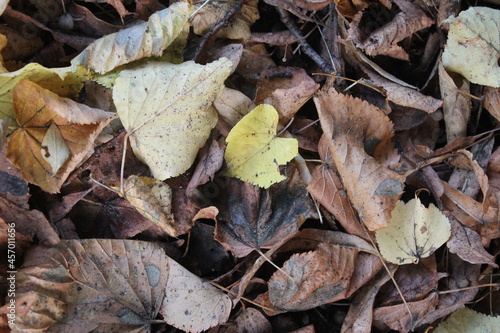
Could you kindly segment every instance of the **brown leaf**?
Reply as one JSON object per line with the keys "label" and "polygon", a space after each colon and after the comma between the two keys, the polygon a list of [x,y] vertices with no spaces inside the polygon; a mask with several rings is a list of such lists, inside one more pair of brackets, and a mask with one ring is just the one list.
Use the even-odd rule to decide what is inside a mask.
{"label": "brown leaf", "polygon": [[[427,16],[423,10],[417,5],[407,0],[393,0],[402,11],[394,15],[390,22],[371,32],[368,36],[364,34],[359,26],[362,16],[362,12],[356,15],[350,25],[349,34],[348,39],[353,40],[357,47],[365,51],[367,55],[371,56],[380,55],[386,55],[398,59],[409,61],[409,56],[397,43],[410,36],[414,33],[430,26],[434,23],[434,20]],[[387,10],[389,15],[394,14]],[[373,22],[377,25],[381,24],[378,22]]]}
{"label": "brown leaf", "polygon": [[442,106],[443,102],[433,97],[424,95],[415,89],[401,85],[395,82],[388,80],[377,74],[363,67],[363,71],[367,73],[371,80],[378,86],[382,87],[388,100],[402,106],[414,108],[428,113],[432,113]]}
{"label": "brown leaf", "polygon": [[218,207],[220,211],[216,227],[216,239],[237,257],[244,257],[255,249],[270,248],[288,235],[295,233],[306,218],[314,214],[315,210],[314,206],[308,197],[306,188],[297,171],[293,171],[293,175],[283,182],[274,185],[268,190],[263,190],[256,186],[231,178],[226,186],[227,198],[219,198],[222,202]]}
{"label": "brown leaf", "polygon": [[222,92],[214,102],[214,105],[223,121],[232,127],[244,116],[256,107],[252,100],[245,95],[239,91],[228,88],[225,87]]}
{"label": "brown leaf", "polygon": [[312,95],[318,91],[319,85],[310,77],[309,77],[304,69],[296,67],[275,67],[266,71],[257,85],[256,95],[254,99],[255,104],[269,104],[275,107],[279,114],[281,124],[286,124],[305,103],[310,99]]}
{"label": "brown leaf", "polygon": [[358,221],[357,214],[352,205],[347,195],[345,188],[337,171],[334,162],[328,149],[328,137],[324,135],[321,139],[318,147],[320,156],[324,162],[322,165],[316,166],[313,172],[312,177],[307,189],[312,196],[331,213],[333,214],[335,218],[349,234],[364,237],[366,236],[366,232]]}
{"label": "brown leaf", "polygon": [[330,153],[344,185],[347,191],[348,197],[369,230],[374,231],[385,226],[389,223],[391,212],[402,193],[405,177],[391,170],[390,166],[398,161],[399,157],[393,148],[391,141],[393,134],[392,123],[379,109],[359,99],[337,93],[333,90],[327,90],[314,98],[324,132],[332,140],[328,142]]}
{"label": "brown leaf", "polygon": [[368,1],[364,0],[334,0],[336,4],[338,12],[342,15],[349,18],[353,18],[359,11],[361,11],[367,7],[368,7],[369,3]]}
{"label": "brown leaf", "polygon": [[[21,127],[14,132],[10,138],[7,151],[7,158],[16,166],[21,169],[23,178],[29,182],[36,184],[45,191],[51,193],[57,193],[71,171],[81,162],[92,148],[93,142],[101,130],[116,116],[98,109],[93,109],[66,98],[62,98],[28,80],[23,80],[14,87],[14,103],[17,122]],[[69,149],[69,156],[61,167],[54,171],[53,166],[47,159],[58,154],[58,149],[43,145],[47,133],[51,125],[56,128],[63,141],[56,141]]]}
{"label": "brown leaf", "polygon": [[[347,297],[347,292],[354,269],[355,259],[358,252],[357,250],[334,245],[319,244],[318,250],[301,254],[294,254],[283,266],[283,271],[279,271],[275,272],[269,281],[269,298],[273,305],[280,311],[299,311],[311,309],[320,305],[336,301]],[[291,277],[286,276],[284,272]]]}
{"label": "brown leaf", "polygon": [[412,317],[410,318],[406,305],[401,304],[373,309],[374,326],[382,330],[388,328],[404,333],[412,331],[421,324],[414,318],[420,318],[433,311],[434,311],[438,303],[438,293],[432,293],[426,298],[422,300],[413,302],[406,302],[411,311]]}
{"label": "brown leaf", "polygon": [[22,267],[18,273],[16,298],[19,309],[16,319],[16,330],[24,330],[47,329],[53,332],[89,332],[93,330],[103,331],[138,332],[149,331],[151,320],[155,318],[165,294],[165,288],[169,274],[169,259],[164,253],[163,249],[155,244],[138,241],[120,240],[87,239],[78,241],[74,240],[65,240],[53,247],[38,246],[29,252]]}
{"label": "brown leaf", "polygon": [[438,64],[439,76],[439,82],[441,94],[441,98],[443,99],[443,111],[446,128],[447,142],[452,142],[455,138],[467,136],[467,126],[469,119],[472,105],[470,95],[470,85],[468,81],[455,73],[449,74],[444,68],[440,60]]}
{"label": "brown leaf", "polygon": [[498,121],[500,121],[500,88],[494,88],[486,86],[484,89],[484,106],[493,117]]}
{"label": "brown leaf", "polygon": [[450,218],[451,225],[452,227],[450,240],[446,243],[451,253],[455,253],[463,260],[472,264],[487,264],[497,268],[498,266],[495,262],[495,257],[486,251],[481,241],[481,238],[478,233],[458,223],[454,218]]}
{"label": "brown leaf", "polygon": [[238,316],[233,323],[229,323],[229,327],[221,332],[226,333],[270,333],[274,331],[270,323],[266,318],[261,312],[254,308],[245,308],[247,309],[242,309]]}

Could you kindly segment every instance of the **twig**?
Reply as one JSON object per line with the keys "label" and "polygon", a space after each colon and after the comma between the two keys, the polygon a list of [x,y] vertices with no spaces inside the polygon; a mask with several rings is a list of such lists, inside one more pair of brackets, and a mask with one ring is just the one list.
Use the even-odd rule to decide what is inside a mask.
{"label": "twig", "polygon": [[212,45],[214,43],[217,32],[228,25],[233,16],[241,11],[242,4],[244,0],[238,0],[228,11],[222,20],[215,24],[200,40],[199,44],[194,53],[193,59],[198,63],[205,63],[206,52]]}
{"label": "twig", "polygon": [[292,20],[289,15],[287,11],[279,7],[276,7],[282,21],[285,25],[299,41],[302,51],[308,56],[320,67],[323,72],[328,73],[333,73],[334,71],[333,67],[329,64],[311,47],[303,36],[298,28]]}

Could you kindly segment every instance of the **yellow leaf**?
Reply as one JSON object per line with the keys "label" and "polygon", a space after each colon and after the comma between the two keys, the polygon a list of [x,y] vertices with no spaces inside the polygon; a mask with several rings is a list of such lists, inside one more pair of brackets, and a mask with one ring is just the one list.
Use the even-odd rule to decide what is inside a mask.
{"label": "yellow leaf", "polygon": [[437,208],[431,203],[427,209],[421,202],[417,196],[408,202],[398,201],[393,211],[389,225],[376,231],[376,238],[381,254],[387,261],[399,265],[413,263],[418,263],[420,258],[424,258],[429,256],[449,239],[450,235],[450,224],[448,218]]}
{"label": "yellow leaf", "polygon": [[[6,156],[12,163],[22,171],[22,177],[27,181],[39,186],[45,191],[51,193],[58,192],[68,175],[83,159],[92,148],[94,140],[101,131],[116,115],[99,109],[94,109],[87,106],[59,96],[28,80],[23,80],[15,86],[13,93],[13,100],[16,112],[16,120],[20,127],[11,136],[8,142]],[[69,150],[69,156],[65,158],[64,148],[60,147],[64,144]]]}
{"label": "yellow leaf", "polygon": [[466,307],[461,307],[451,314],[451,316],[445,321],[439,324],[439,326],[432,333],[492,333],[496,331],[500,325],[500,317],[494,317],[483,314]]}
{"label": "yellow leaf", "polygon": [[460,73],[467,79],[473,83],[495,87],[500,87],[500,69],[498,62],[500,55],[500,10],[483,7],[472,7],[467,10],[460,13],[459,17],[446,19],[450,24],[447,43],[442,57],[442,61],[445,68],[450,71]]}
{"label": "yellow leaf", "polygon": [[13,91],[15,86],[23,79],[28,79],[42,87],[51,91],[63,97],[74,98],[78,97],[79,92],[83,86],[87,70],[81,67],[76,68],[76,72],[71,72],[71,68],[46,68],[36,63],[31,63],[14,72],[4,73],[0,74],[0,118],[10,118],[10,126],[16,125],[13,101]]}
{"label": "yellow leaf", "polygon": [[116,80],[113,90],[113,100],[134,152],[136,156],[148,165],[153,175],[157,179],[162,180],[179,175],[188,169],[195,159],[199,149],[203,146],[217,120],[217,113],[211,105],[224,87],[223,83],[229,74],[232,64],[228,59],[223,58],[206,65],[200,65],[190,61],[177,65],[167,63],[151,62],[134,69],[122,71]]}
{"label": "yellow leaf", "polygon": [[270,105],[263,104],[258,106],[238,122],[230,132],[226,140],[227,144],[225,155],[228,169],[227,174],[261,187],[266,188],[286,178],[279,173],[279,165],[285,164],[293,158],[298,155],[298,141],[295,139],[276,137],[276,131],[279,118],[277,111]]}
{"label": "yellow leaf", "polygon": [[171,236],[176,236],[180,234],[175,231],[175,222],[171,210],[171,205],[172,195],[170,187],[160,181],[151,178],[132,175],[124,182],[124,196],[140,214],[147,218],[164,231]]}
{"label": "yellow leaf", "polygon": [[[112,70],[121,65],[147,57],[153,56],[160,57],[167,48],[172,45],[174,52],[178,52],[179,43],[183,45],[184,42],[176,38],[182,36],[185,41],[189,27],[187,23],[191,10],[189,3],[181,1],[173,4],[167,9],[152,14],[147,22],[124,29],[116,33],[98,39],[91,44],[75,58],[71,62],[72,66],[80,65],[93,70],[98,73],[103,74]],[[172,56],[171,60],[178,57]]]}

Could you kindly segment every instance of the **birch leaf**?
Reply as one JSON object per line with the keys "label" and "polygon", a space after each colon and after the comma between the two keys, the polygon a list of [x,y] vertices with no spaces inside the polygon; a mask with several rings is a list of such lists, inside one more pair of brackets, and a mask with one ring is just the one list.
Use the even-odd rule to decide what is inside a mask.
{"label": "birch leaf", "polygon": [[390,223],[385,228],[379,229],[376,233],[376,238],[381,254],[387,261],[399,265],[413,263],[418,263],[420,258],[425,258],[429,256],[449,239],[451,226],[447,217],[437,208],[431,203],[427,209],[421,202],[417,196],[408,202],[398,201],[393,211]]}
{"label": "birch leaf", "polygon": [[472,7],[467,10],[462,12],[455,18],[450,18],[444,21],[450,23],[450,28],[447,43],[442,57],[442,61],[445,68],[450,71],[460,73],[467,79],[473,83],[495,87],[500,87],[500,69],[498,62],[500,54],[500,10],[483,7]]}
{"label": "birch leaf", "polygon": [[173,4],[167,9],[157,12],[150,16],[148,22],[130,27],[113,34],[108,35],[95,41],[91,44],[75,58],[71,62],[72,66],[80,65],[93,70],[101,74],[108,72],[121,65],[143,58],[153,56],[159,57],[174,41],[177,42],[177,37],[185,32],[188,27],[187,23],[191,10],[191,6],[186,2],[178,2]]}
{"label": "birch leaf", "polygon": [[226,139],[227,147],[225,154],[228,169],[227,172],[228,175],[264,188],[268,188],[273,184],[281,181],[286,178],[279,173],[279,165],[283,165],[298,155],[298,143],[297,139],[283,138],[276,137],[276,130],[279,118],[277,111],[271,105],[263,104],[258,106],[248,114],[241,119],[233,128]]}
{"label": "birch leaf", "polygon": [[230,73],[231,61],[224,58],[206,65],[200,65],[190,61],[178,65],[167,63],[151,62],[131,70],[123,70],[116,80],[113,90],[113,99],[119,116],[126,131],[135,155],[150,167],[153,176],[157,179],[162,180],[179,175],[188,169],[192,164],[199,150],[205,142],[217,121],[217,113],[211,105],[224,87],[223,82]]}

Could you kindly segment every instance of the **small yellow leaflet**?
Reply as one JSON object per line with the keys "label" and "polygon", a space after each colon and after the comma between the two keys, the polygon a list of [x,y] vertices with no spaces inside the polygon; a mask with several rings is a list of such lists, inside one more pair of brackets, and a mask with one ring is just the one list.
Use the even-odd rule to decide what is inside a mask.
{"label": "small yellow leaflet", "polygon": [[279,173],[279,165],[285,164],[293,158],[298,155],[298,140],[290,138],[280,138],[276,137],[276,131],[279,118],[278,114],[274,107],[270,105],[263,104],[258,106],[239,121],[230,132],[226,140],[227,146],[225,154],[228,169],[226,175],[235,177],[242,180],[264,188],[268,188],[273,184],[281,181],[286,178]]}

